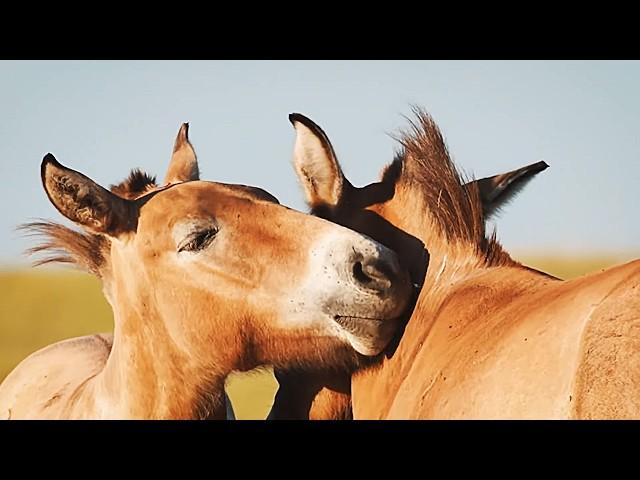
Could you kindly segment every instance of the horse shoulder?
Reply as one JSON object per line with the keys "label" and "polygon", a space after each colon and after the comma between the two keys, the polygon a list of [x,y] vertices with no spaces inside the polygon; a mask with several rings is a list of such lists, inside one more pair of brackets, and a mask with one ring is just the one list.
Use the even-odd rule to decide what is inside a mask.
{"label": "horse shoulder", "polygon": [[[600,374],[601,390],[609,389],[623,395],[625,390],[616,385],[622,378],[640,388],[640,378],[625,363],[638,348],[635,320],[640,312],[629,300],[637,291],[634,286],[640,277],[640,262],[636,262],[567,282],[539,279],[532,283],[522,282],[524,289],[508,286],[511,282],[518,284],[516,272],[489,273],[486,279],[475,279],[457,290],[450,303],[440,310],[433,327],[412,357],[410,370],[403,375],[402,385],[395,393],[387,418],[566,418],[572,416],[580,389],[592,388],[594,372]],[[614,351],[611,346],[596,347],[601,338],[609,334],[601,331],[607,324],[606,316],[618,318],[608,328],[625,325],[633,333],[613,338],[625,352],[622,360],[616,363],[602,358]],[[590,398],[605,402],[606,408],[615,408],[603,395],[594,393]],[[618,380],[601,372],[608,369],[617,369]],[[576,381],[588,372],[592,373],[587,381]],[[632,404],[628,412],[639,410]],[[522,273],[524,281],[530,275]]]}
{"label": "horse shoulder", "polygon": [[581,354],[575,378],[572,414],[572,418],[597,419],[631,419],[640,417],[640,260],[613,269],[613,277],[606,280],[613,285],[611,289],[593,309],[583,333]]}
{"label": "horse shoulder", "polygon": [[76,389],[102,370],[110,353],[112,342],[112,334],[99,334],[63,340],[36,351],[23,360],[6,378],[0,385],[0,419],[35,418],[55,418]]}

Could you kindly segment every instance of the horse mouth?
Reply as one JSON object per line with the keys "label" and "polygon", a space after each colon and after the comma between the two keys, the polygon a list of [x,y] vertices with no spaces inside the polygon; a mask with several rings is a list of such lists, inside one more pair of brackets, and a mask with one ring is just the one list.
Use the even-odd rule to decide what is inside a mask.
{"label": "horse mouth", "polygon": [[343,323],[347,323],[353,320],[358,321],[362,320],[366,321],[377,322],[382,322],[385,320],[378,318],[365,317],[353,315],[334,315],[334,320],[338,323],[342,325]]}
{"label": "horse mouth", "polygon": [[395,319],[387,319],[367,317],[351,315],[334,315],[333,319],[346,334],[352,347],[359,353],[366,356],[374,356],[379,354],[391,340],[399,324]]}
{"label": "horse mouth", "polygon": [[392,319],[386,319],[366,317],[351,315],[334,315],[333,320],[345,330],[354,335],[361,337],[377,337],[386,329],[385,326],[389,326],[389,327],[395,323]]}

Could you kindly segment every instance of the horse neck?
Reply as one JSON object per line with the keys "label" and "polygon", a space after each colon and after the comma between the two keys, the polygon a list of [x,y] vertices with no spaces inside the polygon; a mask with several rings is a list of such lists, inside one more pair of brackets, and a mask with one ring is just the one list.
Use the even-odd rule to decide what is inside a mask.
{"label": "horse neck", "polygon": [[[415,258],[406,258],[405,263],[412,265],[425,262],[428,257],[424,281],[417,282],[424,285],[423,291],[428,290],[432,296],[442,291],[442,286],[451,284],[481,269],[494,265],[509,266],[519,265],[497,245],[489,249],[479,242],[458,238],[448,238],[436,224],[419,188],[413,187],[398,186],[392,199],[381,206],[379,213],[397,228],[421,242],[427,255],[412,248],[400,253],[410,255]],[[485,240],[486,244],[491,244],[491,240]],[[488,259],[487,251],[491,252]]]}
{"label": "horse neck", "polygon": [[[501,317],[504,311],[518,299],[543,287],[548,283],[559,281],[540,272],[517,265],[509,266],[484,267],[465,275],[458,273],[454,280],[442,276],[443,281],[432,289],[423,288],[411,317],[407,324],[400,342],[392,355],[373,367],[357,372],[352,379],[353,410],[355,419],[382,419],[387,417],[405,380],[409,378],[417,358],[427,349],[437,349],[439,357],[445,362],[449,351],[448,339],[460,337],[477,330],[474,324],[484,324],[487,319]],[[434,371],[420,371],[422,378],[434,378]],[[519,321],[515,316],[512,321]]]}
{"label": "horse neck", "polygon": [[148,304],[124,306],[121,297],[119,303],[112,304],[115,323],[113,346],[103,371],[92,380],[91,388],[86,388],[86,394],[95,396],[96,412],[98,417],[153,419],[225,418],[224,381],[227,372],[214,361],[208,363],[206,368],[197,362],[197,356],[177,343],[168,331],[161,315]]}
{"label": "horse neck", "polygon": [[[394,225],[423,242],[429,254],[428,268],[416,305],[403,333],[402,338],[391,356],[380,363],[355,374],[352,381],[352,388],[354,403],[354,415],[358,418],[383,418],[394,399],[394,395],[413,364],[413,360],[436,328],[453,329],[451,312],[456,313],[456,318],[463,317],[466,324],[506,307],[512,299],[556,279],[530,268],[520,265],[505,254],[493,261],[488,261],[478,246],[457,242],[446,241],[434,226],[427,211],[422,215],[401,215],[405,211],[421,211],[413,198],[406,204],[400,196],[399,202],[388,204],[384,217],[396,219]],[[373,397],[377,402],[368,402]]]}
{"label": "horse neck", "polygon": [[[409,377],[415,360],[425,348],[441,348],[441,354],[446,358],[448,347],[441,339],[456,338],[474,330],[471,325],[485,322],[489,318],[501,317],[504,310],[520,298],[558,280],[541,272],[516,264],[497,266],[475,265],[473,261],[467,264],[456,262],[449,263],[445,256],[436,256],[434,268],[427,276],[413,312],[404,330],[401,340],[391,356],[375,366],[356,373],[352,380],[353,407],[354,419],[381,419],[386,418],[405,379]],[[434,372],[422,371],[423,378],[430,378]],[[519,320],[515,316],[512,321]]]}
{"label": "horse neck", "polygon": [[516,298],[534,291],[548,284],[559,280],[543,273],[516,263],[494,266],[489,265],[457,264],[458,268],[448,269],[446,259],[443,259],[437,271],[428,275],[411,318],[414,324],[419,327],[424,339],[435,326],[449,322],[452,313],[465,319],[465,325],[485,316],[496,313],[502,309],[508,307]]}

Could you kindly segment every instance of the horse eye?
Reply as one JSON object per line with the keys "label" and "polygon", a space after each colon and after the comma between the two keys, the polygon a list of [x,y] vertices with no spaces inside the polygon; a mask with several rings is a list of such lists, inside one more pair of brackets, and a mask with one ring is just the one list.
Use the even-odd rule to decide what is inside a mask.
{"label": "horse eye", "polygon": [[216,236],[218,229],[214,228],[210,228],[195,233],[186,238],[178,247],[178,252],[189,251],[193,252],[202,250],[208,246]]}

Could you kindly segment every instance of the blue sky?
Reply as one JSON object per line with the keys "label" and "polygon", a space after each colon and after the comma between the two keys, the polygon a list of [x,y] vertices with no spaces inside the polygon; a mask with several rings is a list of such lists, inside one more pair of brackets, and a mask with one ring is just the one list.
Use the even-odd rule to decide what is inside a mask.
{"label": "blue sky", "polygon": [[640,251],[640,225],[636,209],[640,200],[640,62],[596,61],[31,61],[0,61],[0,172],[5,183],[0,192],[0,264],[14,264],[27,261],[20,253],[30,244],[13,230],[19,223],[38,217],[61,219],[49,203],[40,184],[39,165],[45,153],[51,152],[64,164],[82,172],[106,186],[123,178],[133,166],[161,176],[165,170],[175,135],[181,122],[191,122],[191,139],[198,153],[203,179],[261,186],[295,209],[305,209],[290,162],[294,135],[286,116],[291,112],[304,113],[322,126],[331,138],[347,176],[358,186],[374,181],[382,167],[392,159],[396,142],[388,135],[407,125],[402,115],[410,113],[411,103],[425,107],[439,123],[455,160],[464,170],[482,177],[543,159],[550,164],[504,212],[497,222],[498,236],[507,249],[515,252],[552,251],[565,253]]}

